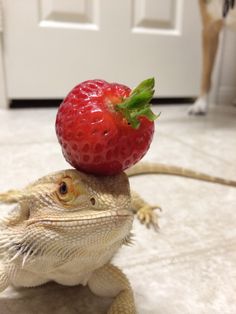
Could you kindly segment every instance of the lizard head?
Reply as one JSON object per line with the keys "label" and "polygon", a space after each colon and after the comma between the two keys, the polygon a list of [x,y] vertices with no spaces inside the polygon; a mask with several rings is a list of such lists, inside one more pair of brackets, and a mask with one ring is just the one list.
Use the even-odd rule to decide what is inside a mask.
{"label": "lizard head", "polygon": [[64,252],[66,254],[84,246],[94,247],[99,246],[108,246],[119,241],[125,240],[128,236],[132,225],[133,217],[130,207],[130,194],[128,178],[124,173],[115,176],[101,177],[85,174],[74,169],[70,169],[48,175],[27,186],[21,193],[18,200],[18,204],[15,208],[6,224],[14,244],[13,247],[19,251],[31,255],[44,254],[52,252]]}

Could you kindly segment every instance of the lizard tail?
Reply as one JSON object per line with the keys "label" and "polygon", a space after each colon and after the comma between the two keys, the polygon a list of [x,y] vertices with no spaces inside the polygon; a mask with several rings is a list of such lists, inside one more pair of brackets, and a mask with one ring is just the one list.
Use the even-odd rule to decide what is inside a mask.
{"label": "lizard tail", "polygon": [[146,162],[144,163],[140,163],[125,171],[126,173],[129,177],[138,175],[147,174],[159,174],[170,175],[181,176],[204,181],[221,184],[224,185],[236,187],[236,181],[232,180],[228,180],[223,178],[213,176],[203,173],[194,171],[190,169],[180,167],[176,166],[171,166],[163,164],[155,163],[150,163]]}

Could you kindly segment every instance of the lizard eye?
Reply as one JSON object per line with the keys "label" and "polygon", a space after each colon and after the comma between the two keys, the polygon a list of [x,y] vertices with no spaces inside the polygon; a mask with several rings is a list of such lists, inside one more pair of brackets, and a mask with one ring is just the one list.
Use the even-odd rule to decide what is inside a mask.
{"label": "lizard eye", "polygon": [[75,197],[75,193],[73,183],[71,179],[72,178],[67,177],[65,178],[63,178],[63,179],[59,184],[57,191],[58,198],[62,201],[64,201],[66,202],[70,201]]}
{"label": "lizard eye", "polygon": [[75,183],[72,177],[68,176],[66,176],[62,178],[61,179],[58,183],[56,194],[58,201],[66,206],[75,205],[75,203],[74,203],[78,197],[81,193],[78,183]]}
{"label": "lizard eye", "polygon": [[63,183],[62,181],[59,187],[59,193],[62,195],[64,195],[68,193],[68,187],[66,183],[66,182],[63,181]]}

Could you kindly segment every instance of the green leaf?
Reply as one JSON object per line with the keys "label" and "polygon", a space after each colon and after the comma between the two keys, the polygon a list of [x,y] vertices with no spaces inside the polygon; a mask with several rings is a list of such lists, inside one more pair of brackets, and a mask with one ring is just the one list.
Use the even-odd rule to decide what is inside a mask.
{"label": "green leaf", "polygon": [[138,119],[142,116],[146,117],[148,120],[153,121],[158,118],[160,114],[156,116],[152,111],[150,106],[150,102],[152,99],[154,92],[155,81],[154,78],[150,78],[143,81],[131,92],[130,96],[124,99],[124,101],[116,106],[116,110],[122,113],[133,128],[137,129],[140,125],[140,120]]}

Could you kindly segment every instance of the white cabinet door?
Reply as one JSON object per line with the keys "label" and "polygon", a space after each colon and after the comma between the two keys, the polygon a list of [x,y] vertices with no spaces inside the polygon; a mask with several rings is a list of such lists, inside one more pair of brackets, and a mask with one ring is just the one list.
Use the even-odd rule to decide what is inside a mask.
{"label": "white cabinet door", "polygon": [[7,94],[10,99],[34,98],[62,98],[75,84],[86,79],[97,78],[125,83],[133,87],[143,79],[152,76],[156,77],[156,95],[164,97],[187,97],[197,95],[199,84],[201,47],[200,42],[200,20],[196,0],[61,0],[3,0],[4,27],[3,38],[3,46]]}

